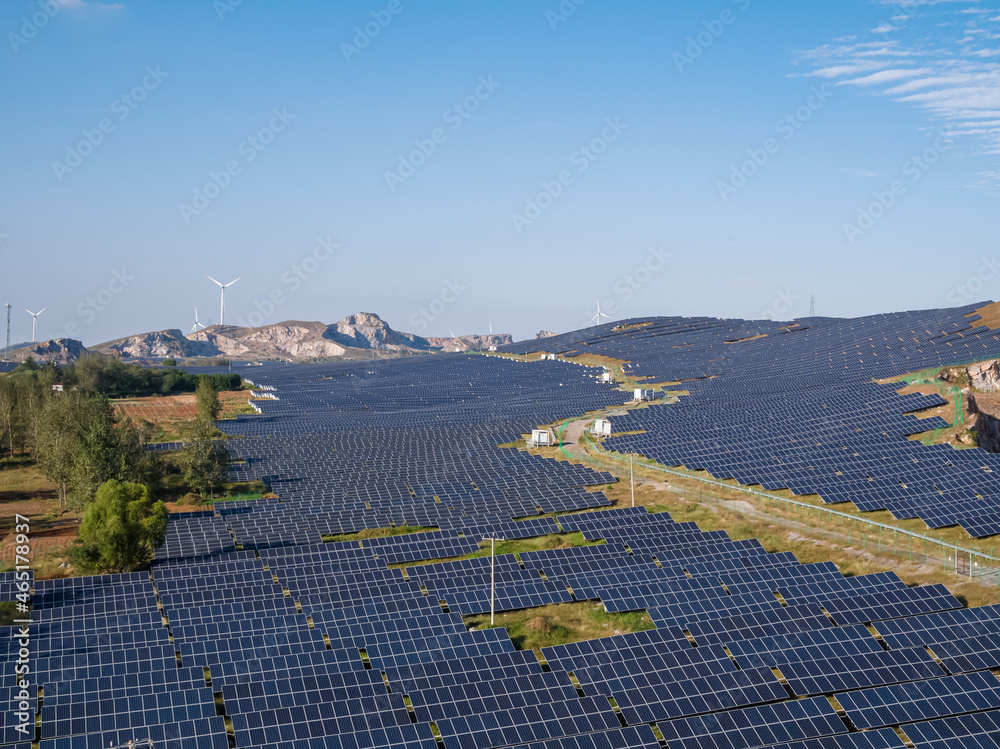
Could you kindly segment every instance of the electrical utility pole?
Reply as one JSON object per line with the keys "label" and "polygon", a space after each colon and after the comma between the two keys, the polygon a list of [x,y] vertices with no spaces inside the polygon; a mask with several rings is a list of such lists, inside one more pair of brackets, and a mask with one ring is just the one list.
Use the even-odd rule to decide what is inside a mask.
{"label": "electrical utility pole", "polygon": [[8,302],[6,305],[6,337],[5,360],[9,361],[11,341],[10,337],[11,311],[12,305]]}
{"label": "electrical utility pole", "polygon": [[630,475],[631,497],[631,504],[633,508],[635,507],[634,484],[633,461],[633,457],[630,453]]}

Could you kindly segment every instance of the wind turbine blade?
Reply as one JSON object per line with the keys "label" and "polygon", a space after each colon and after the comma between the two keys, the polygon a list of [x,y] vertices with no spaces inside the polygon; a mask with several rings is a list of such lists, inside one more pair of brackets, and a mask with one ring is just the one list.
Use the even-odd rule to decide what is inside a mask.
{"label": "wind turbine blade", "polygon": [[228,287],[234,284],[245,277],[245,275],[243,275],[238,278],[225,285],[225,287]]}
{"label": "wind turbine blade", "polygon": [[37,313],[39,315],[43,313],[47,308],[43,308],[43,309]]}
{"label": "wind turbine blade", "polygon": [[219,286],[224,288],[223,284],[211,277],[206,274],[203,274],[204,276]]}

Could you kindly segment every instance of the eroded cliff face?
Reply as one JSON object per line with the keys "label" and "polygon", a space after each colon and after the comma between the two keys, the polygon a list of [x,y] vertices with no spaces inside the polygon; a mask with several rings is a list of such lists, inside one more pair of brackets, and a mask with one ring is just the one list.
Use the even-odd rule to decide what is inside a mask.
{"label": "eroded cliff face", "polygon": [[1000,392],[1000,360],[991,360],[967,366],[967,370],[970,384],[974,390],[989,393]]}
{"label": "eroded cliff face", "polygon": [[40,362],[45,361],[51,361],[55,364],[62,365],[75,363],[79,357],[88,352],[81,341],[68,338],[57,338],[45,342],[33,344],[13,351],[13,356],[17,359],[25,359],[29,356]]}

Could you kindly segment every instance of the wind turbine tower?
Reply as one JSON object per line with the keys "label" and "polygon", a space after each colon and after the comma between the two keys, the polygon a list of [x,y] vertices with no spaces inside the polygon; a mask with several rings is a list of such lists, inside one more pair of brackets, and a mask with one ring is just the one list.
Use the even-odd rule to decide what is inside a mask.
{"label": "wind turbine tower", "polygon": [[600,299],[596,300],[597,306],[597,312],[593,318],[591,318],[591,322],[596,322],[599,326],[601,323],[601,317],[606,318],[610,321],[611,316],[607,314],[602,312],[600,308],[599,300]]}
{"label": "wind turbine tower", "polygon": [[10,356],[10,336],[11,314],[12,305],[8,302],[6,305],[6,337],[5,360],[9,360]]}
{"label": "wind turbine tower", "polygon": [[223,284],[206,274],[204,276],[220,287],[221,291],[220,326],[224,324],[225,298],[225,289],[231,286],[246,276],[243,275],[227,284]]}
{"label": "wind turbine tower", "polygon": [[25,310],[28,314],[32,316],[33,320],[32,325],[32,343],[36,343],[37,341],[36,331],[37,327],[37,317],[44,312],[46,308],[43,309],[36,313],[32,312],[25,308]]}
{"label": "wind turbine tower", "polygon": [[199,329],[204,329],[206,326],[200,323],[198,319],[198,315],[197,306],[194,307],[195,311],[194,324],[188,335],[198,332]]}

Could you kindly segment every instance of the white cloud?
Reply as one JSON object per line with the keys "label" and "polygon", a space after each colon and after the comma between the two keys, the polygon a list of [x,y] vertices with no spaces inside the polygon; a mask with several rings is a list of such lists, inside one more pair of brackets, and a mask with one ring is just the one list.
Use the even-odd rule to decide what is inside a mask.
{"label": "white cloud", "polygon": [[[876,5],[893,8],[892,22],[881,22],[868,33],[839,39],[803,53],[797,62],[809,65],[811,69],[807,74],[860,89],[923,110],[936,127],[976,147],[982,155],[1000,154],[1000,66],[998,45],[985,41],[1000,37],[996,4],[981,4],[974,0],[875,0]],[[983,179],[992,179],[1000,175],[1000,168],[982,171]]]}

